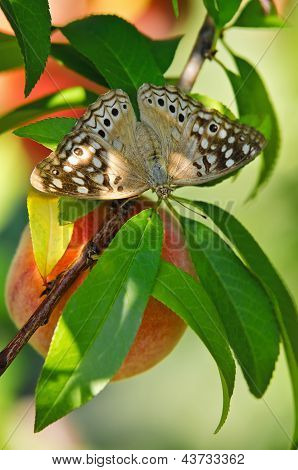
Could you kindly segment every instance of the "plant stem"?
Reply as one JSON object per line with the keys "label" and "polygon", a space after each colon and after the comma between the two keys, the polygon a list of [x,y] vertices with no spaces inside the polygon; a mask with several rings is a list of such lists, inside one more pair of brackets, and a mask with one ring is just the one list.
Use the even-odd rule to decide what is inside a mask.
{"label": "plant stem", "polygon": [[[21,350],[27,343],[38,328],[47,324],[52,313],[55,307],[65,293],[82,272],[91,268],[97,261],[96,257],[107,247],[123,224],[129,217],[131,211],[135,205],[135,199],[131,200],[127,200],[113,201],[110,207],[112,212],[112,216],[106,225],[97,232],[91,240],[87,243],[78,259],[60,276],[53,282],[46,297],[25,324],[16,335],[0,353],[0,376],[3,374]],[[214,53],[214,46],[217,39],[217,31],[211,17],[207,15],[202,26],[199,31],[196,41],[191,54],[179,79],[178,86],[185,91],[190,91],[197,77],[206,58],[211,58]]]}
{"label": "plant stem", "polygon": [[178,83],[178,87],[184,91],[189,92],[192,88],[206,58],[211,58],[214,53],[214,46],[217,38],[216,29],[213,19],[208,15],[206,15],[204,22],[199,32],[193,48],[191,52],[190,56],[183,70]]}

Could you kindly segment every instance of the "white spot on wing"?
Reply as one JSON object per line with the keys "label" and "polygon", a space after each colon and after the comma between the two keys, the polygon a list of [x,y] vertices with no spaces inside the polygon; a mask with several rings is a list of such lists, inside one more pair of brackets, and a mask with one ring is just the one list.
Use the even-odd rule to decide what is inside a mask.
{"label": "white spot on wing", "polygon": [[55,186],[61,189],[62,189],[62,183],[60,179],[56,178],[54,178],[53,181],[52,181]]}
{"label": "white spot on wing", "polygon": [[196,122],[193,127],[193,132],[197,133],[198,132],[200,127],[198,123]]}
{"label": "white spot on wing", "polygon": [[82,186],[78,186],[77,189],[78,192],[83,194],[87,194],[88,193],[88,189],[86,187]]}
{"label": "white spot on wing", "polygon": [[82,185],[84,184],[84,180],[80,178],[74,177],[71,179],[77,184]]}
{"label": "white spot on wing", "polygon": [[219,137],[223,139],[224,138],[227,136],[227,131],[224,129],[220,129],[220,130],[218,134]]}
{"label": "white spot on wing", "polygon": [[231,159],[231,158],[227,160],[226,163],[226,167],[228,167],[228,168],[234,165],[234,163],[235,163],[233,159]]}
{"label": "white spot on wing", "polygon": [[205,138],[203,138],[201,143],[201,147],[204,149],[207,149],[209,144],[207,139]]}
{"label": "white spot on wing", "polygon": [[65,165],[64,167],[63,165],[63,170],[68,173],[72,171],[73,171],[72,167],[71,167],[67,165]]}
{"label": "white spot on wing", "polygon": [[209,155],[207,155],[207,161],[211,164],[215,163],[215,162],[217,159],[215,155],[211,154]]}
{"label": "white spot on wing", "polygon": [[100,185],[103,183],[104,179],[104,177],[102,173],[99,173],[97,174],[93,176],[92,175],[92,180]]}
{"label": "white spot on wing", "polygon": [[72,146],[72,143],[70,139],[65,145],[65,150],[70,150]]}
{"label": "white spot on wing", "polygon": [[86,132],[81,132],[81,133],[74,137],[73,140],[76,143],[80,143],[86,136],[87,135]]}
{"label": "white spot on wing", "polygon": [[226,151],[225,154],[225,158],[229,158],[233,153],[233,149],[230,149]]}
{"label": "white spot on wing", "polygon": [[78,158],[74,156],[69,156],[71,157],[68,157],[67,161],[73,165],[75,165],[79,163],[79,159]]}
{"label": "white spot on wing", "polygon": [[92,161],[94,165],[98,168],[100,168],[102,165],[101,160],[96,157],[94,157]]}
{"label": "white spot on wing", "polygon": [[91,143],[93,148],[97,150],[101,148],[100,144],[94,140],[92,139]]}
{"label": "white spot on wing", "polygon": [[247,155],[250,149],[250,146],[248,144],[244,144],[242,148],[244,154]]}
{"label": "white spot on wing", "polygon": [[200,164],[200,167],[199,172],[203,175],[207,174],[206,173],[205,165],[204,165],[202,157],[200,157],[200,158],[196,160],[196,162],[199,166]]}

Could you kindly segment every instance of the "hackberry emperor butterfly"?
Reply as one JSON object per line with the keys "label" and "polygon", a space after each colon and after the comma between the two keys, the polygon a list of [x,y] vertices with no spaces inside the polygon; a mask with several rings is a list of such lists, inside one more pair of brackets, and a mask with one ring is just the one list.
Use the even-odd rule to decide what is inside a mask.
{"label": "hackberry emperor butterfly", "polygon": [[31,184],[40,191],[83,198],[102,199],[115,199],[126,198],[138,195],[149,189],[155,191],[160,198],[167,198],[175,187],[201,184],[221,177],[247,164],[259,154],[265,145],[265,138],[253,128],[228,119],[217,111],[204,108],[202,104],[185,95],[175,87],[144,84],[138,89],[138,99],[141,121],[137,121],[128,95],[121,90],[113,90],[99,97],[95,103],[91,104],[70,133],[65,137],[56,150],[36,166],[31,176]]}

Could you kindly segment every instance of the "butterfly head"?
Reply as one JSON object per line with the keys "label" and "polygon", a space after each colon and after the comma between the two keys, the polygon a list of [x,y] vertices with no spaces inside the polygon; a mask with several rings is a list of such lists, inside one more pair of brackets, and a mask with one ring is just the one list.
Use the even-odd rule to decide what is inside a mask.
{"label": "butterfly head", "polygon": [[170,186],[166,184],[167,185],[162,185],[158,186],[152,190],[155,192],[159,199],[167,199],[170,195],[174,188],[171,188]]}
{"label": "butterfly head", "polygon": [[96,156],[100,146],[97,142],[91,142],[87,135],[82,131],[68,135],[66,139],[60,144],[58,148],[36,166],[31,175],[31,183],[34,188],[42,192],[60,195],[72,195],[78,197],[83,197],[88,195],[89,191],[95,184],[99,184],[103,182],[103,176],[101,172],[104,163]]}

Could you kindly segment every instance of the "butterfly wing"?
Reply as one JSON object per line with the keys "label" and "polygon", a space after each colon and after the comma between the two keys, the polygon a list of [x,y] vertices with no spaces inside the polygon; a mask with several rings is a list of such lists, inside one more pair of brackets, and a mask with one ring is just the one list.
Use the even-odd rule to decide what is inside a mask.
{"label": "butterfly wing", "polygon": [[197,185],[219,178],[243,166],[255,158],[261,151],[265,144],[265,138],[254,129],[231,120],[217,111],[204,108],[202,104],[181,93],[177,88],[170,86],[161,87],[145,84],[139,90],[138,97],[142,120],[156,132],[161,140],[162,152],[167,164],[169,183],[176,186]]}
{"label": "butterfly wing", "polygon": [[96,102],[89,106],[84,114],[78,121],[74,128],[62,141],[55,152],[38,164],[31,176],[31,183],[37,189],[44,192],[50,192],[60,195],[68,195],[77,197],[99,199],[117,199],[130,197],[142,193],[149,187],[146,178],[146,173],[142,164],[143,155],[138,152],[138,127],[133,109],[128,95],[121,90],[113,90],[98,98]]}

